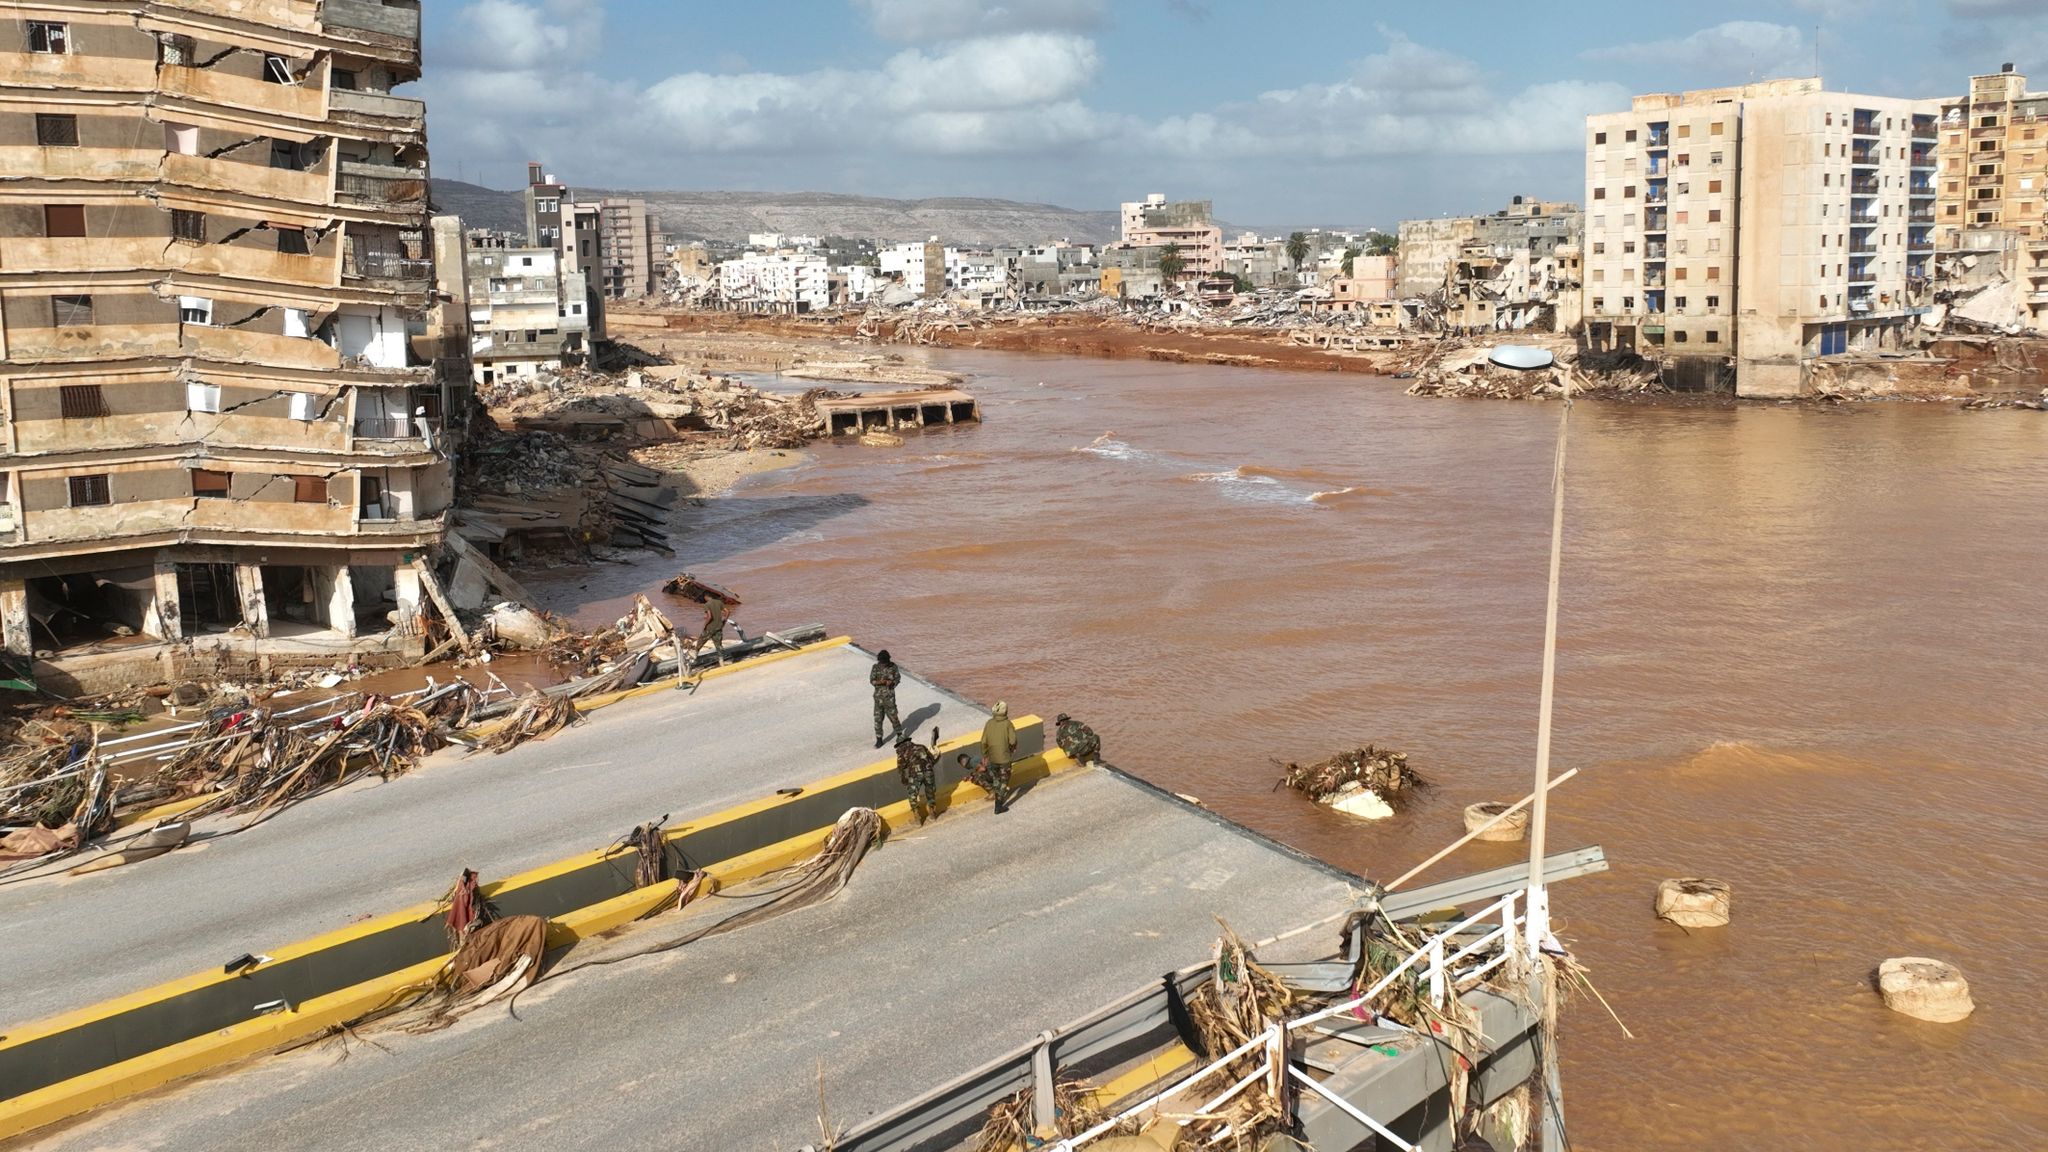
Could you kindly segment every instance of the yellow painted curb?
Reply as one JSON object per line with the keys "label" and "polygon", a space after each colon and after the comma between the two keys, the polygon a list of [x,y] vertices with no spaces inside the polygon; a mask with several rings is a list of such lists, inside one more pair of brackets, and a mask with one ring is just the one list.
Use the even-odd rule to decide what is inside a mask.
{"label": "yellow painted curb", "polygon": [[[0,1139],[5,1139],[176,1080],[301,1039],[395,1004],[409,992],[430,986],[451,957],[451,953],[310,1000],[292,1009],[248,1021],[4,1101],[0,1101]],[[676,899],[679,883],[669,879],[550,920],[546,945],[552,949],[591,937],[639,918]],[[289,951],[308,951],[302,944]]]}
{"label": "yellow painted curb", "polygon": [[1164,1087],[1195,1063],[1195,1054],[1184,1045],[1177,1042],[1164,1050],[1151,1056],[1142,1064],[1103,1084],[1087,1089],[1088,1102],[1096,1108],[1105,1109],[1155,1087]]}
{"label": "yellow painted curb", "polygon": [[[819,651],[846,646],[852,643],[850,636],[840,636],[792,649],[786,649],[705,671],[699,679],[714,678]],[[215,798],[215,793],[206,793],[165,803],[122,818],[113,829],[117,832],[140,825],[154,823],[186,813]],[[671,680],[644,684],[610,693],[598,694],[575,702],[578,714],[664,689],[673,689],[675,681]],[[487,721],[468,730],[463,734],[466,739],[479,739],[503,727],[505,720]]]}
{"label": "yellow painted curb", "polygon": [[[696,675],[693,680],[713,679],[820,651],[851,645],[852,639],[847,636],[840,636],[710,669]],[[626,700],[675,688],[675,680],[671,679],[647,683],[609,693],[598,694],[573,701],[579,715]],[[483,739],[504,727],[509,719],[499,718],[476,725],[463,734],[466,739]]]}
{"label": "yellow painted curb", "polygon": [[[78,1113],[316,1033],[392,1005],[404,994],[432,981],[449,957],[445,955],[310,1000],[287,1011],[244,1022],[0,1102],[0,1139],[5,1139]],[[547,946],[555,948],[605,932],[655,911],[676,898],[680,885],[674,880],[635,890],[550,920]],[[208,970],[9,1031],[0,1041],[2,1050],[241,976]],[[828,825],[706,867],[713,890],[791,866],[816,854],[834,828]],[[291,960],[400,925],[441,916],[445,903],[433,900],[275,949],[269,963]],[[589,851],[480,886],[484,896],[495,896],[636,851],[622,847]],[[730,808],[664,832],[670,841],[798,799],[776,795]],[[1021,783],[1070,771],[1079,765],[1055,748],[1016,762],[1012,780]],[[808,784],[799,796],[895,770],[894,757]],[[912,817],[907,797],[876,810],[892,831],[903,829]],[[948,807],[987,794],[982,788],[961,780],[948,795]],[[978,731],[939,744],[942,756],[979,744]],[[1042,718],[1028,715],[1015,721],[1020,730],[1043,725]],[[843,637],[805,650],[847,643]]]}
{"label": "yellow painted curb", "polygon": [[391,1004],[409,988],[430,982],[447,959],[443,956],[297,1005],[293,1010],[257,1018],[0,1102],[0,1140],[246,1056],[252,1055],[357,1018]]}
{"label": "yellow painted curb", "polygon": [[[834,826],[826,826],[705,867],[715,890],[786,868],[814,856],[831,834]],[[1015,762],[1013,766],[1013,783],[1022,783],[1063,773],[1079,766],[1062,752],[1053,750]],[[893,834],[915,827],[908,797],[875,810]],[[954,787],[948,801],[948,809],[964,801],[987,796],[986,791],[975,785],[962,781]],[[886,767],[893,772],[894,764],[892,760]]]}

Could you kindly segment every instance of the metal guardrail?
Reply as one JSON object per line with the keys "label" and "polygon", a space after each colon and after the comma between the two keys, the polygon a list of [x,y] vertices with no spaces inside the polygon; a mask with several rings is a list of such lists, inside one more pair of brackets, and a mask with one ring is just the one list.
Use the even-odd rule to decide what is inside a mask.
{"label": "metal guardrail", "polygon": [[[1206,962],[1176,971],[1066,1026],[1040,1034],[1034,1041],[859,1125],[832,1141],[833,1152],[914,1152],[979,1126],[989,1107],[1061,1072],[1084,1073],[1178,1041],[1181,1035],[1174,1018],[1178,1002],[1210,977],[1214,964]],[[1438,910],[1487,899],[1497,910],[1503,896],[1526,889],[1529,872],[1527,864],[1515,864],[1381,897],[1380,910],[1396,923]],[[1358,959],[1355,955],[1302,963],[1268,963],[1264,966],[1291,985],[1310,991],[1340,992],[1348,988]],[[1603,849],[1591,846],[1545,857],[1543,878],[1547,884],[1607,870]],[[1349,911],[1294,930],[1279,939],[1328,926],[1348,915]],[[1462,950],[1444,958],[1449,963],[1468,958]],[[1362,938],[1354,937],[1354,949],[1363,946]],[[1049,1101],[1050,1092],[1033,1094]]]}

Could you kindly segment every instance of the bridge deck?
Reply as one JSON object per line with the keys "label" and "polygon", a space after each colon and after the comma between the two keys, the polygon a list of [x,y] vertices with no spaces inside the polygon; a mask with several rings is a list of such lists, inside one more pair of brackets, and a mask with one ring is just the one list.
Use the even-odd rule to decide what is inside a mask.
{"label": "bridge deck", "polygon": [[[1203,959],[1219,914],[1250,939],[1337,912],[1348,902],[1346,877],[1110,772],[1080,770],[1039,783],[1002,817],[975,803],[895,839],[864,862],[849,888],[829,903],[661,954],[565,974],[520,998],[517,1020],[495,1005],[435,1035],[372,1034],[378,1045],[324,1043],[112,1108],[44,1138],[39,1147],[284,1147],[382,1152],[394,1147],[792,1149],[818,1140],[819,1089],[832,1120],[848,1126],[1027,1042],[1048,1022],[1074,1018],[1176,967]],[[610,945],[621,951],[684,926],[656,920]],[[1330,950],[1328,934],[1312,933],[1287,942],[1303,956]],[[681,917],[725,914],[717,899]],[[601,713],[591,731],[619,728]]]}

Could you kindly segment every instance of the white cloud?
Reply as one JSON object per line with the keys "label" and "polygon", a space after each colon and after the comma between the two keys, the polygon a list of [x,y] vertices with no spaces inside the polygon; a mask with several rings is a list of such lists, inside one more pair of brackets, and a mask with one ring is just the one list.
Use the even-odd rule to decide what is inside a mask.
{"label": "white cloud", "polygon": [[1798,27],[1759,21],[1729,21],[1682,38],[1624,44],[1587,50],[1580,55],[1587,60],[1697,76],[1703,74],[1721,78],[1715,84],[1732,84],[1748,80],[1811,74],[1813,63],[1810,48]]}
{"label": "white cloud", "polygon": [[876,33],[887,39],[910,42],[942,41],[1025,31],[1050,30],[1081,31],[1101,26],[1107,13],[1106,0],[855,0],[859,7],[865,10]]}
{"label": "white cloud", "polygon": [[[430,58],[424,81],[440,172],[461,165],[494,186],[516,180],[522,161],[539,158],[572,183],[608,187],[733,187],[735,180],[888,194],[917,190],[957,193],[1100,197],[1107,186],[1146,181],[1226,188],[1255,184],[1277,164],[1327,165],[1345,204],[1376,198],[1358,179],[1374,160],[1401,158],[1377,183],[1389,186],[1458,157],[1483,157],[1489,172],[1553,172],[1573,169],[1586,114],[1626,107],[1627,91],[1615,83],[1566,81],[1511,87],[1470,59],[1382,28],[1383,48],[1334,71],[1336,77],[1157,119],[1105,110],[1088,99],[1106,67],[1095,40],[1071,26],[1100,15],[1100,6],[1059,1],[1027,7],[1036,27],[1018,27],[1022,5],[924,0],[853,0],[909,44],[869,63],[796,72],[749,70],[738,60],[638,83],[606,75],[600,56],[604,17],[596,0],[470,0],[453,21],[460,42]],[[1029,190],[1008,182],[1022,172],[1042,183]]]}
{"label": "white cloud", "polygon": [[2014,16],[2025,14],[2039,16],[2043,14],[2042,0],[1947,0],[1947,6],[1952,14],[1965,18]]}

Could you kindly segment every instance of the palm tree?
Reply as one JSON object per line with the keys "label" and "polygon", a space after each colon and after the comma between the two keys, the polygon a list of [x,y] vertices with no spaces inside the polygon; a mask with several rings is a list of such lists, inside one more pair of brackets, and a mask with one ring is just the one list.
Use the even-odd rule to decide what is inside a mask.
{"label": "palm tree", "polygon": [[1396,236],[1375,229],[1367,234],[1367,254],[1377,256],[1394,255],[1398,250],[1398,240]]}
{"label": "palm tree", "polygon": [[1169,284],[1178,280],[1186,262],[1177,243],[1168,243],[1159,256],[1159,267],[1162,277]]}
{"label": "palm tree", "polygon": [[1349,246],[1344,250],[1342,266],[1343,274],[1348,277],[1353,275],[1353,265],[1356,258],[1363,254],[1360,248],[1353,246]]}
{"label": "palm tree", "polygon": [[1286,252],[1291,263],[1298,272],[1310,250],[1310,245],[1305,233],[1301,231],[1295,231],[1290,236],[1286,245]]}

